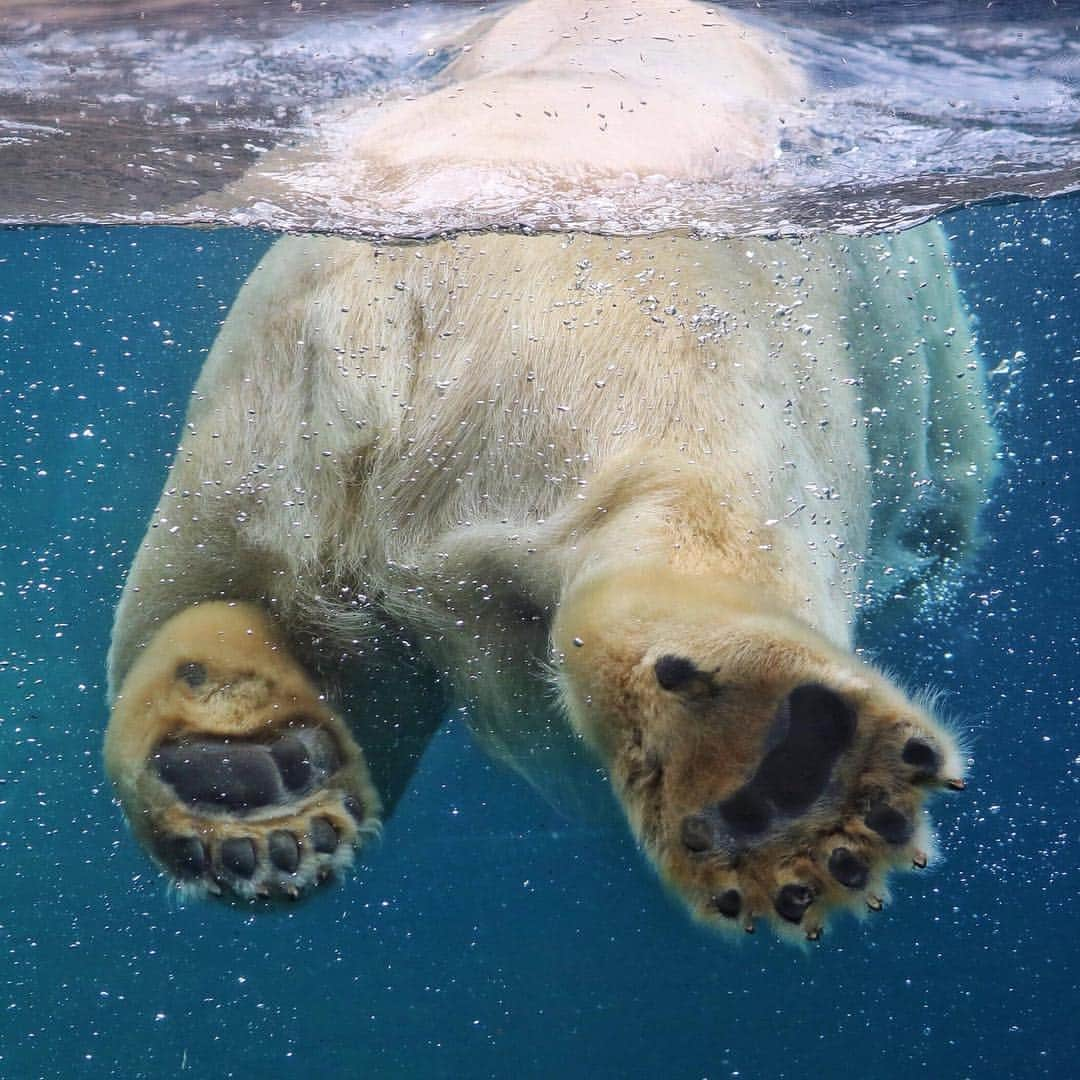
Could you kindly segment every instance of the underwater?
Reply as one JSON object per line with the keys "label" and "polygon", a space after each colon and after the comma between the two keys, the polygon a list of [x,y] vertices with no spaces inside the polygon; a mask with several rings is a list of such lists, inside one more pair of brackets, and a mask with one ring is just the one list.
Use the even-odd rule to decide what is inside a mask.
{"label": "underwater", "polygon": [[[677,174],[611,169],[601,175],[456,164],[451,182],[429,158],[350,193],[337,172],[356,114],[420,98],[449,64],[470,58],[479,20],[500,17],[514,5],[343,3],[0,4],[0,375],[5,421],[0,430],[0,606],[0,817],[1,1077],[316,1076],[773,1078],[819,1076],[1068,1077],[1076,1070],[1079,944],[1070,923],[1080,864],[1080,606],[1076,541],[1080,318],[1080,9],[1066,0],[995,5],[801,1],[689,6],[704,25],[734,17],[780,42],[814,89],[797,100],[761,160]],[[837,912],[820,941],[792,946],[769,930],[734,936],[690,918],[621,816],[602,760],[583,747],[569,800],[487,749],[466,704],[446,703],[380,831],[349,868],[301,903],[193,899],[134,839],[101,758],[111,701],[107,675],[115,612],[200,392],[194,388],[235,299],[282,234],[351,237],[382,250],[457,237],[592,235],[633,246],[663,233],[768,252],[778,243],[890,235],[930,221],[941,227],[972,324],[998,446],[977,548],[939,595],[898,586],[885,602],[853,596],[856,651],[915,697],[925,689],[968,760],[965,790],[932,801],[938,852],[926,869],[895,876],[882,911]],[[629,21],[651,4],[568,5],[578,22],[603,8]],[[649,33],[659,51],[675,45],[676,33]]]}

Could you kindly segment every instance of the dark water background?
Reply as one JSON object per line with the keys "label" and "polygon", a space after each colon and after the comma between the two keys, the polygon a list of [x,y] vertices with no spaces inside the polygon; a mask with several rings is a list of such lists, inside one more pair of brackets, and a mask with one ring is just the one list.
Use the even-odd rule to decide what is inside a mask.
{"label": "dark water background", "polygon": [[869,633],[865,642],[891,669],[945,691],[943,708],[975,736],[970,792],[936,804],[945,858],[938,869],[897,882],[895,904],[864,924],[844,920],[807,956],[759,934],[734,948],[691,924],[662,891],[625,835],[563,820],[520,781],[481,758],[458,723],[437,737],[382,842],[347,882],[299,908],[256,916],[203,903],[179,909],[128,834],[104,778],[98,750],[105,721],[103,674],[112,607],[165,473],[193,382],[234,293],[271,238],[256,233],[148,228],[24,228],[0,232],[0,618],[0,1077],[159,1077],[189,1072],[200,1077],[895,1077],[1074,1077],[1078,1067],[1077,995],[1080,790],[1077,424],[1080,364],[1080,200],[982,206],[947,218],[989,367],[1007,358],[1010,373],[993,376],[1007,463],[987,519],[989,543],[954,612]]}

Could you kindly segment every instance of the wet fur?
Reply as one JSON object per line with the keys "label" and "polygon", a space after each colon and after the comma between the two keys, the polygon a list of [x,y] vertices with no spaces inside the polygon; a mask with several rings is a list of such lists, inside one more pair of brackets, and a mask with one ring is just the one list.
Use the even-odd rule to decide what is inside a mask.
{"label": "wet fur", "polygon": [[[892,238],[706,242],[681,237],[469,236],[423,244],[380,245],[337,238],[281,238],[240,291],[196,387],[181,445],[123,593],[111,643],[108,766],[137,835],[161,858],[161,836],[203,836],[212,863],[233,822],[181,808],[150,774],[155,745],[229,724],[245,738],[269,739],[278,713],[298,703],[340,743],[347,762],[322,803],[351,846],[401,792],[448,699],[466,706],[479,737],[525,773],[536,774],[537,746],[582,735],[606,768],[630,826],[665,879],[699,918],[741,927],[760,914],[791,931],[774,907],[783,885],[810,881],[816,893],[798,931],[815,933],[832,909],[883,897],[887,871],[933,851],[921,804],[930,792],[963,774],[962,754],[928,710],[853,656],[851,633],[860,604],[907,589],[933,592],[973,548],[996,450],[978,358],[939,226]],[[782,703],[801,685],[826,686],[858,713],[855,742],[829,771],[828,790],[798,819],[783,822],[738,856],[688,852],[680,830],[750,781]],[[223,716],[177,683],[177,668],[200,651],[226,684],[254,671],[263,686],[256,707]],[[310,861],[311,808],[297,803],[262,816],[299,837],[307,886],[333,860]],[[865,888],[844,889],[826,872],[830,847],[840,843],[871,866]],[[914,823],[910,841],[888,844],[865,821],[885,796]],[[899,759],[910,737],[926,738],[941,758],[933,776],[916,776]],[[661,657],[679,658],[703,676],[666,689],[678,666],[657,673]],[[358,828],[340,808],[349,792],[371,813]],[[368,688],[345,717],[346,685],[364,671]],[[740,896],[739,918],[717,915],[717,898],[734,889]],[[214,870],[206,880],[216,888],[248,889]],[[271,874],[269,889],[293,888]]]}

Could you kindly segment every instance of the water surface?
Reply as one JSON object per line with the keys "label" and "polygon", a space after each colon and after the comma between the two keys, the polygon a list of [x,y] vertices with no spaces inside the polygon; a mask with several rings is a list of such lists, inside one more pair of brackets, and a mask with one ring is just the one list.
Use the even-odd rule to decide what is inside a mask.
{"label": "water surface", "polygon": [[[0,220],[8,222],[215,223],[420,237],[469,228],[577,228],[626,234],[684,227],[712,235],[775,234],[827,229],[855,232],[912,224],[967,201],[1012,194],[1045,196],[1076,190],[1080,177],[1080,11],[1072,0],[1012,0],[1007,4],[808,0],[702,5],[695,36],[716,34],[735,16],[770,34],[810,78],[808,92],[783,118],[772,161],[746,175],[694,183],[660,173],[594,184],[567,181],[559,191],[544,177],[508,170],[485,178],[485,191],[462,203],[429,198],[383,201],[378,184],[356,179],[356,198],[342,200],[340,179],[318,163],[336,156],[340,142],[353,139],[350,117],[440,86],[440,72],[466,49],[494,7],[471,3],[381,3],[353,0],[266,5],[255,0],[46,5],[6,1],[0,26]],[[675,40],[657,32],[627,62],[646,64]],[[250,180],[241,192],[232,185],[246,171]]]}

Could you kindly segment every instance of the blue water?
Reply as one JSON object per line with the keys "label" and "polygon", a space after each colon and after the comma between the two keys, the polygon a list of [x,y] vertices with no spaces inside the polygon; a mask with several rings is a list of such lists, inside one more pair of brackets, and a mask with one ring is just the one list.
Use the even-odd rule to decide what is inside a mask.
{"label": "blue water", "polygon": [[954,612],[868,629],[865,645],[909,682],[940,687],[945,709],[973,734],[976,761],[969,793],[936,804],[945,858],[937,869],[897,881],[895,904],[867,923],[841,922],[806,956],[760,933],[735,948],[690,923],[661,889],[623,832],[565,820],[520,780],[480,756],[459,722],[437,737],[379,846],[344,884],[298,908],[254,915],[205,903],[179,908],[126,830],[103,775],[98,749],[106,718],[103,677],[112,606],[163,479],[194,379],[234,293],[271,239],[255,233],[157,229],[12,229],[0,233],[0,496],[5,514],[0,549],[0,1077],[379,1077],[912,1077],[1065,1077],[1078,1075],[1080,776],[1077,426],[1080,366],[1080,200],[978,207],[947,218],[989,366],[1009,357],[1011,374],[992,378],[1006,458],[1003,477],[986,515],[989,540]]}

